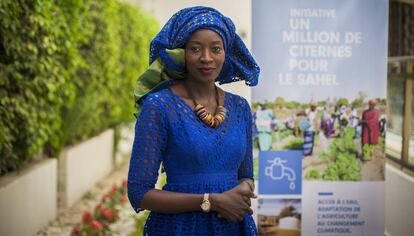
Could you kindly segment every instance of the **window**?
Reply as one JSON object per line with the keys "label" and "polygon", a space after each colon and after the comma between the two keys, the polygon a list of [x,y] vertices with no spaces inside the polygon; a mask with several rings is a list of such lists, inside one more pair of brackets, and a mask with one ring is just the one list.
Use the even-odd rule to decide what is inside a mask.
{"label": "window", "polygon": [[404,167],[414,170],[414,81],[414,5],[392,0],[390,3],[389,28],[389,45],[388,76],[387,107],[387,116],[388,120],[387,125],[386,151],[389,158],[399,163]]}

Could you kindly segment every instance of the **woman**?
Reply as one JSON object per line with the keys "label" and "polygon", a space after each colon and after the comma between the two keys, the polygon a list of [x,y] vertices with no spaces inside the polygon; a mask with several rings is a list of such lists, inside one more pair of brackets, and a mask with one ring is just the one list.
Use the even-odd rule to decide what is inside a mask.
{"label": "woman", "polygon": [[267,109],[265,104],[259,104],[258,108],[256,112],[256,125],[258,133],[259,143],[259,150],[264,151],[266,151],[271,150],[272,146],[272,134],[273,130],[272,127],[272,123],[274,120],[273,112],[271,109]]}
{"label": "woman", "polygon": [[379,111],[375,108],[377,101],[373,99],[368,100],[369,108],[363,112],[361,120],[362,128],[362,134],[361,145],[363,146],[367,144],[374,145],[378,144],[380,133],[379,119],[380,115]]}
{"label": "woman", "polygon": [[[166,24],[151,43],[150,53],[150,67],[139,79],[135,93],[136,103],[141,110],[136,123],[135,134],[128,179],[128,195],[132,206],[138,212],[144,208],[151,211],[144,228],[144,235],[258,235],[252,216],[251,199],[255,197],[253,179],[251,127],[251,115],[248,103],[241,97],[223,91],[215,86],[215,82],[226,83],[241,80],[252,86],[257,84],[259,68],[239,37],[231,20],[214,9],[205,7],[195,7],[184,9],[175,14]],[[161,163],[167,175],[167,183],[162,190],[154,189]]]}

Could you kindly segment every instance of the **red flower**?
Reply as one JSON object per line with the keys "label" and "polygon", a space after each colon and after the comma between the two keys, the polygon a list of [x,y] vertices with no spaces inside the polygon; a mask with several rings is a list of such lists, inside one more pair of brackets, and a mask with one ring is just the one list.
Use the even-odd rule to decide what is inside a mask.
{"label": "red flower", "polygon": [[127,202],[127,199],[126,195],[122,195],[120,198],[121,203],[123,204]]}
{"label": "red flower", "polygon": [[84,211],[83,215],[82,216],[82,222],[86,224],[90,223],[92,220],[92,214],[88,211]]}
{"label": "red flower", "polygon": [[81,225],[75,225],[72,230],[71,235],[72,236],[78,235],[79,234],[81,229],[80,226]]}
{"label": "red flower", "polygon": [[107,194],[105,194],[102,198],[101,202],[104,203],[108,200],[109,200],[110,196]]}
{"label": "red flower", "polygon": [[101,230],[103,229],[103,225],[98,221],[94,220],[88,225],[93,229]]}
{"label": "red flower", "polygon": [[107,208],[103,208],[102,211],[102,213],[105,219],[110,222],[114,221],[114,215],[111,209]]}
{"label": "red flower", "polygon": [[127,188],[127,183],[128,185],[127,179],[123,179],[122,182],[122,186],[123,188]]}
{"label": "red flower", "polygon": [[114,192],[115,193],[118,189],[117,185],[115,183],[112,187],[112,192]]}
{"label": "red flower", "polygon": [[122,181],[121,192],[123,194],[125,194],[127,190],[127,186],[128,184],[127,179],[123,179]]}
{"label": "red flower", "polygon": [[102,208],[101,204],[97,204],[99,205],[96,205],[94,213],[94,218],[96,219],[100,219],[102,215]]}

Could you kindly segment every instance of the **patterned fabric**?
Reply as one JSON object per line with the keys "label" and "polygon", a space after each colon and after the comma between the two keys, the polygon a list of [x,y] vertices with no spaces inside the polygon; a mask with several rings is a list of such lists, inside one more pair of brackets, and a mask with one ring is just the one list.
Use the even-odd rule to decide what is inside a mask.
{"label": "patterned fabric", "polygon": [[380,114],[378,110],[374,108],[375,109],[369,109],[364,111],[362,115],[362,125],[363,123],[362,130],[362,137],[361,141],[363,145],[366,144],[374,144],[372,145],[378,144],[379,137],[380,133],[379,120]]}
{"label": "patterned fabric", "polygon": [[[153,76],[149,77],[145,74],[138,79],[135,91],[135,104],[138,111],[141,104],[141,99],[150,92],[166,86],[164,82],[171,79],[180,79],[185,71],[184,53],[178,54],[182,57],[172,56],[170,50],[184,48],[185,44],[192,33],[199,29],[209,29],[214,31],[220,35],[223,40],[225,49],[225,61],[221,72],[216,81],[222,84],[243,80],[245,81],[246,85],[253,86],[257,85],[260,69],[252,56],[239,36],[237,35],[234,24],[230,18],[224,16],[214,8],[198,6],[183,9],[174,14],[152,41],[150,48],[150,64],[155,62],[163,67],[158,69],[161,71],[174,71],[173,76],[166,77],[162,80]],[[151,83],[147,81],[155,81],[155,84]],[[172,74],[165,73],[167,76]]]}
{"label": "patterned fabric", "polygon": [[[228,118],[216,129],[212,129],[200,120],[189,105],[167,88],[146,95],[143,103],[142,111],[137,120],[135,128],[135,134],[128,178],[128,196],[133,207],[137,212],[141,210],[139,206],[145,193],[154,188],[158,175],[158,171],[162,162],[167,176],[167,183],[163,189],[168,191],[200,194],[207,193],[222,193],[236,186],[241,178],[253,178],[252,140],[251,133],[252,118],[249,105],[245,99],[226,92],[224,105],[228,112]],[[151,212],[144,229],[146,235],[257,235],[257,230],[251,215],[246,214],[243,221],[235,223],[217,217],[216,212],[205,213],[201,211],[179,214],[163,214],[155,212]]]}
{"label": "patterned fabric", "polygon": [[[173,82],[173,79],[183,79],[185,73],[179,70],[169,69],[161,59],[159,56],[139,78],[136,83],[136,86],[134,91],[135,103],[135,118],[139,115],[141,107],[142,98],[149,93],[157,91],[169,85]],[[172,50],[165,50],[169,56],[173,61],[181,66],[184,66],[185,60],[184,49],[179,48]]]}
{"label": "patterned fabric", "polygon": [[193,32],[199,29],[209,29],[215,31],[223,38],[226,56],[222,71],[217,80],[220,84],[234,82],[234,81],[245,80],[246,84],[250,86],[257,86],[259,71],[261,71],[241,39],[236,33],[234,24],[230,18],[224,16],[214,8],[198,6],[183,9],[173,15],[151,43],[150,52],[150,64],[160,56],[169,68],[176,70],[184,69],[175,63],[167,54],[165,49],[170,49],[183,48],[188,39]]}

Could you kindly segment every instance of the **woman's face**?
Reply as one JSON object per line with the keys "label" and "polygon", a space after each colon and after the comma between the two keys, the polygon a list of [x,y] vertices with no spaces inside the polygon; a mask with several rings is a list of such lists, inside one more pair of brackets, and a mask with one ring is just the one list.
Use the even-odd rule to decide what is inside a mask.
{"label": "woman's face", "polygon": [[214,82],[220,73],[225,59],[224,43],[220,35],[213,31],[205,29],[201,29],[194,32],[190,37],[185,47],[185,55],[187,74],[189,78],[195,80],[199,82],[203,82],[207,83]]}

